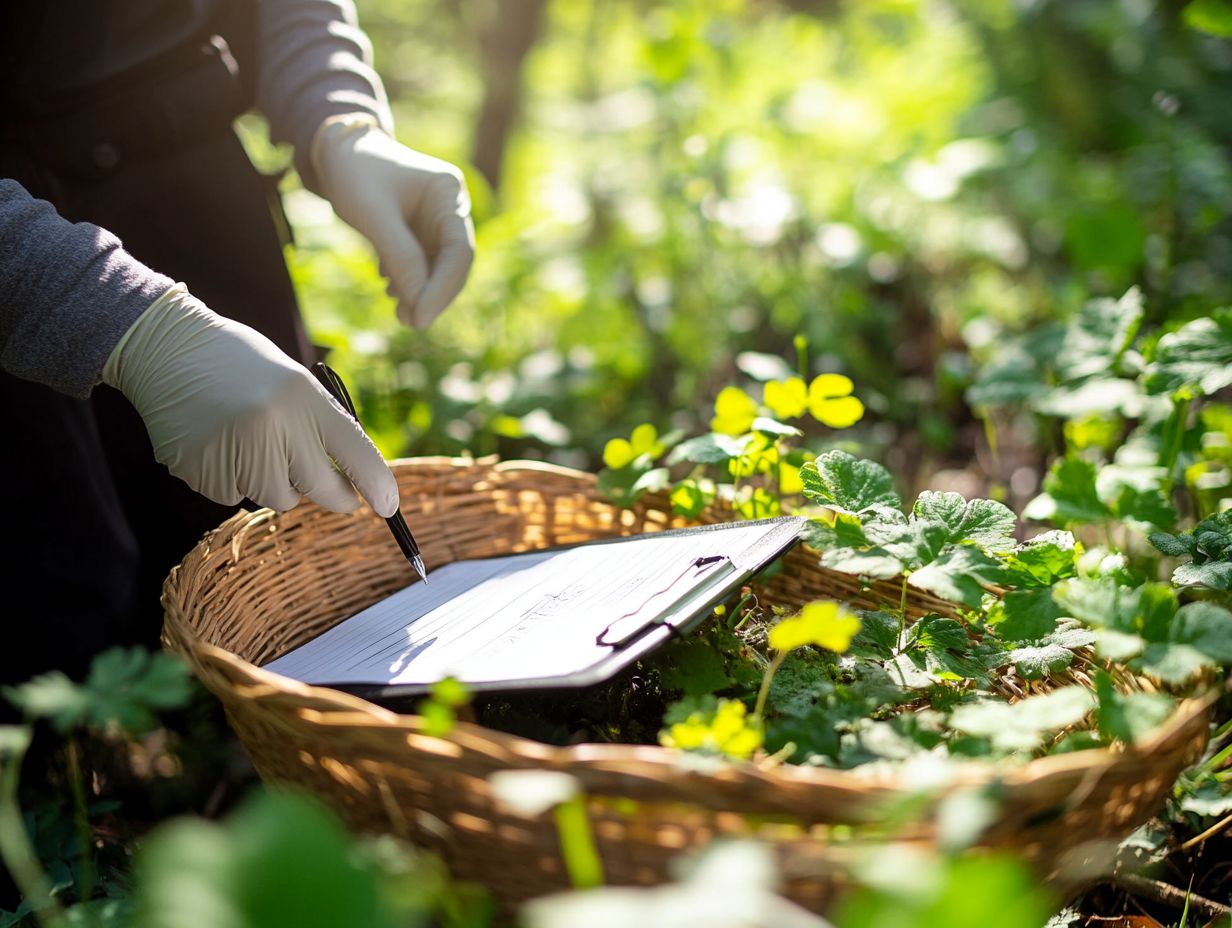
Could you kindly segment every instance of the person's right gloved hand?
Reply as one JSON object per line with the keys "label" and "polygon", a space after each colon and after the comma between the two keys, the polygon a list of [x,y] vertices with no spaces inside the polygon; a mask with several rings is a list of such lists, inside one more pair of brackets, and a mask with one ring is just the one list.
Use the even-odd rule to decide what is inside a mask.
{"label": "person's right gloved hand", "polygon": [[138,318],[109,355],[102,381],[122,391],[145,422],[157,460],[198,492],[221,504],[234,505],[246,497],[261,505],[284,511],[297,505],[303,494],[327,509],[348,513],[359,506],[352,483],[382,518],[392,515],[398,507],[397,482],[380,454],[362,430],[307,371],[256,330],[216,314],[177,284],[166,292]]}

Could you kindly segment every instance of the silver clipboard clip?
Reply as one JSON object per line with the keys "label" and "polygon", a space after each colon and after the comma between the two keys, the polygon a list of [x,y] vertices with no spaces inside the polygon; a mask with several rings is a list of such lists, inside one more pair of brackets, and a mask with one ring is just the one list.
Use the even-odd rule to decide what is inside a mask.
{"label": "silver clipboard clip", "polygon": [[648,619],[642,615],[643,610],[656,598],[670,591],[692,571],[697,571],[692,576],[696,578],[720,562],[731,561],[728,557],[722,554],[692,559],[682,571],[665,586],[653,592],[635,608],[621,615],[606,626],[596,637],[596,644],[616,648],[623,647],[651,628],[662,623],[664,619],[664,613],[658,613]]}

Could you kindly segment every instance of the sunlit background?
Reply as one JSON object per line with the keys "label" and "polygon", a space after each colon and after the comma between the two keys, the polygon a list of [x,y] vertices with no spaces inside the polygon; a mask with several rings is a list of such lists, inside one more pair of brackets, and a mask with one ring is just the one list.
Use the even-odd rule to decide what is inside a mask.
{"label": "sunlit background", "polygon": [[[402,142],[463,166],[474,198],[479,252],[468,288],[426,334],[400,328],[368,247],[290,176],[283,184],[297,245],[288,253],[313,336],[357,389],[366,422],[387,455],[497,453],[595,469],[605,442],[642,422],[704,431],[720,387],[782,376],[800,363],[793,339],[805,335],[809,371],[850,375],[869,412],[854,429],[807,438],[814,452],[840,441],[884,462],[904,483],[980,493],[994,482],[1013,504],[1036,492],[1051,427],[1025,418],[1002,424],[996,456],[964,394],[1013,333],[1070,315],[1091,295],[1117,296],[1136,283],[1146,294],[1148,319],[1185,319],[1227,302],[1232,284],[1232,44],[1186,26],[1180,4],[1145,0],[671,0],[360,0],[359,9],[392,101]],[[267,148],[254,121],[247,134],[263,165],[275,170],[290,156]]]}

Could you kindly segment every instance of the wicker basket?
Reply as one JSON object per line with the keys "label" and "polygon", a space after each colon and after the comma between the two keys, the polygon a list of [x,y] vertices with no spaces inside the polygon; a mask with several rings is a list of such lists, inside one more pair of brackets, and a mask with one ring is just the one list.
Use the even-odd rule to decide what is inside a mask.
{"label": "wicker basket", "polygon": [[[446,741],[421,734],[419,721],[330,689],[306,686],[258,667],[407,583],[408,570],[381,521],[369,511],[338,516],[306,503],[290,513],[239,513],[205,538],[170,575],[164,587],[165,644],[188,661],[201,681],[219,697],[262,778],[307,789],[331,803],[357,830],[394,833],[443,853],[458,877],[483,882],[507,906],[567,886],[553,817],[522,818],[495,802],[485,778],[498,770],[557,769],[577,776],[587,794],[595,839],[610,884],[649,884],[666,879],[669,860],[724,833],[757,835],[776,846],[791,898],[820,911],[843,885],[844,846],[832,826],[875,823],[883,804],[919,786],[904,773],[845,772],[821,768],[727,764],[706,772],[657,747],[594,744],[558,748],[462,722]],[[404,507],[429,564],[667,528],[677,523],[665,498],[652,496],[630,511],[599,501],[593,476],[540,464],[435,458],[396,463]],[[1212,697],[1187,700],[1150,740],[1124,752],[1095,750],[1043,758],[1020,766],[971,765],[960,772],[953,786],[1000,782],[1005,800],[1003,816],[982,839],[991,846],[1012,845],[1048,871],[1081,866],[1068,852],[1125,836],[1157,810],[1180,771],[1199,757],[1206,744]],[[870,606],[898,598],[898,586],[866,589],[855,578],[823,569],[808,552],[797,549],[764,593],[770,600],[792,605],[825,596]],[[949,603],[913,593],[909,612],[949,611]],[[914,837],[930,839],[927,821]]]}

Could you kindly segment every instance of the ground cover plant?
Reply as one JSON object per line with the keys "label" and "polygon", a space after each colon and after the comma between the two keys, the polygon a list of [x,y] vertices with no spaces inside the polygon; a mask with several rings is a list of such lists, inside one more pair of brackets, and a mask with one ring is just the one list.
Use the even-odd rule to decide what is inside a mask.
{"label": "ground cover plant", "polygon": [[[753,583],[700,630],[609,685],[573,696],[473,700],[446,684],[422,708],[430,731],[446,738],[459,715],[550,742],[603,741],[670,745],[686,763],[820,764],[849,770],[930,760],[1015,765],[1042,755],[1126,747],[1146,736],[1182,696],[1225,677],[1232,592],[1232,315],[1232,10],[1226,0],[755,0],[358,0],[405,143],[463,165],[475,200],[479,258],[467,292],[428,333],[399,329],[370,250],[302,188],[255,118],[242,123],[245,144],[282,187],[295,241],[287,255],[314,340],[329,349],[386,455],[449,453],[540,458],[597,472],[610,500],[628,505],[657,492],[684,518],[718,506],[743,519],[796,511],[808,516],[815,560],[852,577],[897,584],[877,610],[824,601],[776,611]],[[4,696],[23,722],[0,729],[0,852],[28,893],[0,898],[1,925],[278,925],[288,911],[304,923],[395,924],[479,925],[490,919],[481,887],[457,887],[431,856],[388,842],[353,842],[322,809],[280,797],[243,801],[255,779],[211,705],[169,663],[113,653],[82,684],[46,677]],[[1054,917],[1050,926],[1222,924],[1232,893],[1232,733],[1225,696],[1206,756],[1180,777],[1160,815],[1119,848],[1117,870]],[[939,855],[920,860],[892,846],[859,870],[860,893],[833,920],[840,925],[1036,925],[1059,907],[1014,860],[961,853],[996,806],[970,796]],[[719,927],[738,910],[788,925],[769,862],[748,848],[718,855],[660,895],[590,892],[526,914],[531,924],[670,923],[682,911]],[[554,812],[579,887],[599,882],[575,796]],[[936,593],[954,605],[933,615],[905,615],[902,590]]]}

